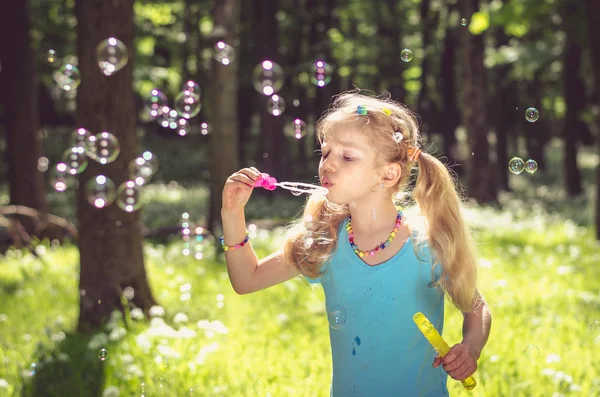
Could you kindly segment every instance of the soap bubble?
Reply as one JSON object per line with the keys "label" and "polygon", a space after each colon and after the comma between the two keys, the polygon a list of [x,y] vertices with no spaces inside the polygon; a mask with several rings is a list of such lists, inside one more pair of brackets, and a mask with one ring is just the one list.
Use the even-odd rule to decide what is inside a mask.
{"label": "soap bubble", "polygon": [[86,156],[85,149],[81,146],[76,146],[66,150],[63,154],[62,160],[67,167],[67,172],[71,175],[76,175],[82,173],[86,168],[88,164],[88,160]]}
{"label": "soap bubble", "polygon": [[103,165],[114,161],[120,155],[120,144],[117,138],[109,132],[101,132],[92,139],[93,144],[89,153],[88,156]]}
{"label": "soap bubble", "polygon": [[300,139],[307,135],[307,127],[306,123],[302,120],[296,117],[292,122],[287,124],[284,128],[284,133],[288,136],[292,137],[296,139]]}
{"label": "soap bubble", "polygon": [[86,185],[86,195],[89,203],[97,208],[103,208],[109,205],[114,201],[116,194],[116,187],[114,182],[109,178],[103,175],[98,175],[91,178]]}
{"label": "soap bubble", "polygon": [[462,18],[460,23],[461,23],[462,26],[465,27],[467,26],[467,20],[466,18]]}
{"label": "soap bubble", "polygon": [[527,359],[531,361],[533,361],[537,359],[539,355],[539,349],[537,346],[533,345],[527,345],[524,350],[524,354]]}
{"label": "soap bubble", "polygon": [[72,147],[83,147],[86,153],[86,154],[90,152],[93,145],[93,137],[92,133],[88,130],[84,128],[79,128],[72,132],[70,143]]}
{"label": "soap bubble", "polygon": [[201,89],[199,85],[199,84],[192,80],[187,80],[182,86],[181,92],[186,92],[198,96],[200,99],[201,95]]}
{"label": "soap bubble", "polygon": [[534,122],[538,120],[539,118],[539,113],[537,109],[532,107],[529,107],[525,112],[525,117],[528,122]]}
{"label": "soap bubble", "polygon": [[72,181],[69,174],[68,170],[68,166],[63,162],[57,164],[53,169],[52,174],[50,178],[50,182],[53,188],[58,192],[62,192],[66,191],[68,187],[72,186]]}
{"label": "soap bubble", "polygon": [[168,99],[166,95],[159,90],[155,88],[155,89],[151,90],[149,98],[148,98],[146,106],[151,118],[154,119],[158,118],[162,113],[163,107],[167,107],[168,103]]}
{"label": "soap bubble", "polygon": [[345,325],[346,321],[346,313],[344,308],[334,303],[328,312],[328,319],[330,327],[334,329],[338,329]]}
{"label": "soap bubble", "polygon": [[222,64],[226,66],[230,64],[235,58],[235,53],[234,48],[222,41],[216,42],[214,56],[215,60]]}
{"label": "soap bubble", "polygon": [[117,71],[121,70],[127,63],[129,57],[128,50],[124,43],[113,37],[104,40],[97,45],[96,53],[98,64],[101,70],[106,76],[110,76]]}
{"label": "soap bubble", "polygon": [[176,128],[178,135],[183,136],[185,136],[189,134],[191,130],[191,126],[189,122],[189,121],[184,118],[182,118],[177,121],[177,128]]}
{"label": "soap bubble", "polygon": [[172,109],[167,106],[162,106],[161,113],[157,120],[161,126],[165,128],[169,128],[174,130],[177,129],[178,123],[177,125],[178,114],[176,110]]}
{"label": "soap bubble", "polygon": [[176,96],[174,106],[175,109],[180,116],[184,118],[189,119],[195,116],[199,113],[201,108],[200,99],[199,95],[195,95],[189,91],[183,91]]}
{"label": "soap bubble", "polygon": [[38,171],[42,172],[46,172],[48,169],[49,164],[49,160],[47,157],[43,156],[38,159],[38,163],[37,165]]}
{"label": "soap bubble", "polygon": [[312,66],[311,71],[311,82],[315,85],[319,87],[323,87],[331,82],[333,68],[325,62],[321,60],[317,60]]}
{"label": "soap bubble", "polygon": [[56,62],[56,51],[53,49],[49,49],[46,58],[48,63],[52,64],[52,63]]}
{"label": "soap bubble", "polygon": [[267,99],[267,109],[269,113],[275,116],[278,116],[282,114],[285,109],[286,104],[282,97],[276,94],[274,94]]}
{"label": "soap bubble", "polygon": [[119,207],[127,212],[132,212],[137,210],[141,208],[142,204],[140,197],[141,195],[141,187],[133,181],[130,180],[123,183],[118,187],[116,195],[116,202]]}
{"label": "soap bubble", "polygon": [[107,349],[103,348],[99,350],[98,354],[98,358],[102,361],[103,361],[107,358],[108,354]]}
{"label": "soap bubble", "polygon": [[408,49],[404,49],[403,51],[402,49],[400,56],[402,60],[402,61],[407,62],[411,61],[413,59],[413,55],[412,51]]}
{"label": "soap bubble", "polygon": [[536,161],[532,159],[529,159],[525,164],[525,170],[529,173],[531,174],[536,172],[538,168],[538,165]]}
{"label": "soap bubble", "polygon": [[278,91],[282,88],[284,81],[284,73],[282,68],[276,63],[269,60],[266,60],[256,66],[253,72],[253,83],[256,90],[263,95],[270,96]]}
{"label": "soap bubble", "polygon": [[140,156],[130,161],[129,166],[129,175],[138,185],[142,185],[148,182],[156,172],[158,168],[158,161],[155,155],[148,151],[146,151]]}
{"label": "soap bubble", "polygon": [[525,168],[525,164],[523,160],[519,157],[513,157],[509,162],[508,167],[510,172],[514,174],[519,174],[523,172]]}
{"label": "soap bubble", "polygon": [[594,334],[600,334],[600,321],[596,320],[597,321],[592,322],[590,326],[590,331]]}
{"label": "soap bubble", "polygon": [[53,75],[54,80],[57,82],[60,88],[66,91],[69,91],[78,87],[81,81],[81,77],[79,69],[74,65],[69,63],[60,67]]}
{"label": "soap bubble", "polygon": [[206,135],[210,133],[211,129],[210,125],[208,123],[204,122],[203,121],[200,125],[200,131],[202,135]]}

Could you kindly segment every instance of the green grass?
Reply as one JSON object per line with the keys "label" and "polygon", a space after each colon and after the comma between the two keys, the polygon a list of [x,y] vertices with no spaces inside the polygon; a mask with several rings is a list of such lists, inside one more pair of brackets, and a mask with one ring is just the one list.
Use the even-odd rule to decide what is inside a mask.
{"label": "green grass", "polygon": [[[39,258],[13,249],[0,258],[0,396],[93,396],[136,396],[308,396],[328,396],[331,368],[328,329],[322,290],[299,278],[249,296],[237,296],[230,287],[223,258],[208,254],[201,262],[182,255],[180,244],[145,245],[147,270],[154,295],[167,311],[162,320],[156,317],[151,323],[117,315],[97,335],[74,334],[78,313],[78,252],[74,246],[38,245]],[[600,396],[600,334],[592,331],[594,321],[600,321],[600,292],[598,288],[600,252],[591,224],[591,171],[598,163],[598,155],[583,151],[580,160],[586,176],[587,194],[575,200],[565,200],[561,189],[555,187],[560,173],[551,167],[549,174],[511,176],[515,192],[501,195],[503,210],[476,207],[466,212],[468,221],[475,229],[481,260],[479,286],[492,309],[493,323],[491,336],[479,361],[476,390],[467,393],[458,382],[449,379],[448,386],[452,396]],[[194,216],[205,211],[206,192],[199,188],[166,188],[160,185],[152,188],[144,219],[166,212],[164,223],[178,222],[181,212],[188,211]],[[251,199],[248,218],[258,218],[277,207],[276,216],[294,216],[303,200],[271,201],[258,196]],[[448,303],[443,335],[451,345],[461,340],[462,315]],[[271,233],[261,230],[252,243],[260,258],[277,248],[281,241],[277,229]],[[526,357],[525,350],[530,344],[539,355]],[[107,348],[108,357],[103,361],[98,358],[99,349]],[[561,163],[554,150],[551,165]]]}
{"label": "green grass", "polygon": [[[182,395],[205,396],[325,396],[328,392],[331,368],[327,322],[323,309],[323,291],[298,278],[255,294],[239,296],[232,291],[223,261],[206,260],[198,261],[182,256],[178,244],[166,246],[145,246],[148,271],[154,293],[167,310],[163,320],[155,318],[149,326],[143,321],[130,320],[127,327],[119,315],[102,332],[92,336],[72,334],[77,318],[77,250],[73,247],[39,247],[42,261],[13,249],[0,262],[0,313],[0,380],[0,396],[101,396],[103,388],[117,387],[121,396],[141,395],[143,382],[146,396]],[[492,310],[494,322],[490,339],[481,357],[476,375],[479,385],[472,394],[465,392],[457,381],[448,381],[452,396],[505,396],[600,395],[600,335],[592,332],[589,327],[600,318],[600,294],[598,290],[600,251],[591,230],[568,221],[547,219],[542,229],[525,219],[506,223],[506,213],[486,209],[470,211],[470,219],[485,219],[487,227],[478,229],[478,239],[481,256],[480,286]],[[460,341],[462,315],[448,304],[444,336],[451,345]],[[278,242],[262,231],[253,244],[261,257],[276,247]],[[536,346],[540,355],[531,361],[523,351],[529,345]],[[107,348],[108,357],[102,362],[97,355],[101,348]],[[30,375],[31,363],[37,363],[36,374]],[[223,324],[228,333],[221,334],[218,321]]]}

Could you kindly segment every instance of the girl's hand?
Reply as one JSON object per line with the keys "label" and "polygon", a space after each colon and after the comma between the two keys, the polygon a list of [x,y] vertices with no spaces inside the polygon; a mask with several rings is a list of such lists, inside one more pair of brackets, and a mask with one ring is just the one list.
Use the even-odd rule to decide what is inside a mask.
{"label": "girl's hand", "polygon": [[249,200],[253,190],[254,183],[260,176],[260,171],[253,167],[244,168],[233,174],[226,180],[222,194],[222,211],[234,213],[241,212]]}
{"label": "girl's hand", "polygon": [[434,358],[433,367],[437,367],[442,364],[444,369],[453,379],[461,381],[467,378],[475,373],[477,368],[477,361],[467,344],[455,344],[443,358],[438,356]]}

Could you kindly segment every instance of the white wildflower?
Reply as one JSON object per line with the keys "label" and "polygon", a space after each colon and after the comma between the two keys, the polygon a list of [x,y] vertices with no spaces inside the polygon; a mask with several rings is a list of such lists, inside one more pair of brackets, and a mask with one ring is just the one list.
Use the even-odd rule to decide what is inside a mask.
{"label": "white wildflower", "polygon": [[165,311],[163,307],[161,306],[155,305],[150,308],[149,313],[151,317],[164,317],[165,313]]}
{"label": "white wildflower", "polygon": [[173,323],[186,323],[188,322],[188,318],[186,314],[182,313],[177,313],[174,317],[173,321],[175,322]]}
{"label": "white wildflower", "polygon": [[120,393],[118,389],[114,386],[110,386],[103,391],[102,397],[119,397]]}
{"label": "white wildflower", "polygon": [[92,350],[96,350],[100,348],[108,343],[108,338],[106,334],[99,332],[101,333],[98,333],[94,334],[88,343],[88,348]]}
{"label": "white wildflower", "polygon": [[132,319],[135,320],[143,320],[145,316],[144,315],[143,311],[139,308],[133,308],[130,313]]}

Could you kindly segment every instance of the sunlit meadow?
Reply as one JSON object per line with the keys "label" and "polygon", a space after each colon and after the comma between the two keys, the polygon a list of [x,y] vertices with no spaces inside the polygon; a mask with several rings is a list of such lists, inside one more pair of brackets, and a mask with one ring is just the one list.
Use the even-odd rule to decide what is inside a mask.
{"label": "sunlit meadow", "polygon": [[[136,308],[124,316],[116,312],[101,332],[86,336],[73,333],[78,316],[78,252],[74,246],[39,245],[36,256],[12,249],[0,258],[0,396],[286,396],[311,397],[328,396],[331,368],[328,329],[322,289],[312,288],[301,277],[252,295],[239,296],[232,291],[222,256],[216,258],[209,250],[201,261],[182,255],[179,241],[164,245],[146,245],[146,264],[153,292],[162,306],[152,308],[153,319],[147,323]],[[458,382],[449,379],[448,386],[452,396],[600,396],[600,249],[594,238],[588,197],[566,204],[560,189],[543,185],[542,175],[511,175],[516,194],[502,194],[503,211],[492,208],[470,208],[465,213],[476,234],[480,255],[480,287],[493,313],[492,334],[482,354],[475,377],[479,385],[469,393]],[[251,242],[260,257],[267,255],[281,243],[281,230],[260,230]],[[444,336],[450,345],[461,341],[462,314],[447,303]],[[585,152],[580,160],[588,177],[599,159]]]}

